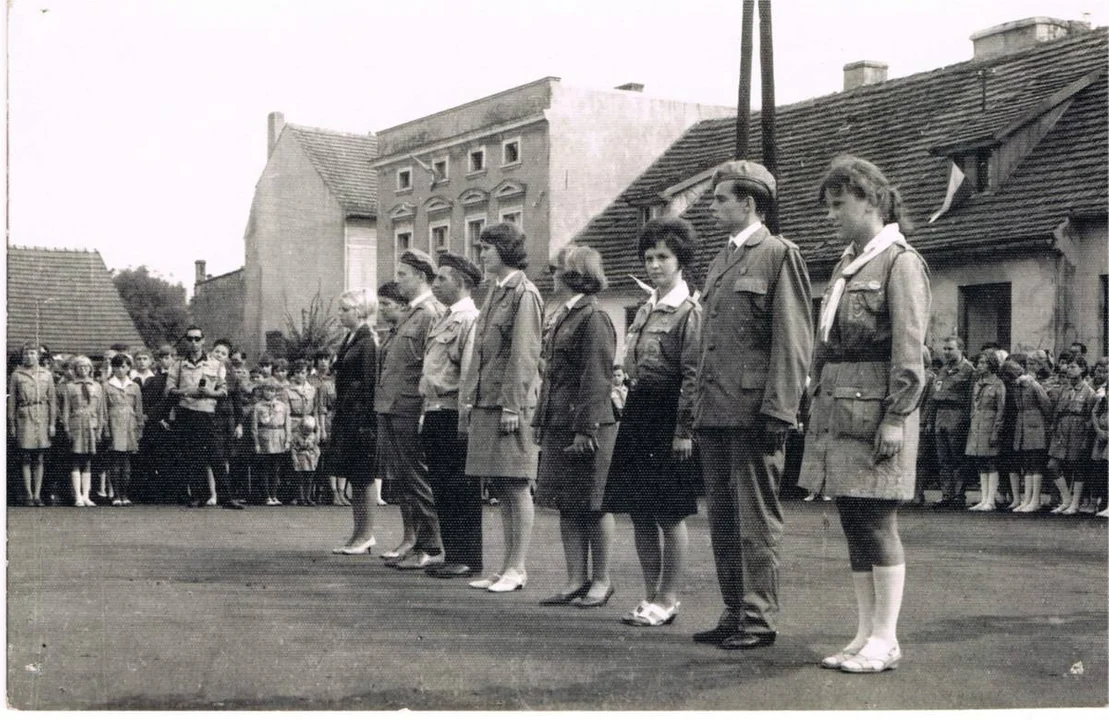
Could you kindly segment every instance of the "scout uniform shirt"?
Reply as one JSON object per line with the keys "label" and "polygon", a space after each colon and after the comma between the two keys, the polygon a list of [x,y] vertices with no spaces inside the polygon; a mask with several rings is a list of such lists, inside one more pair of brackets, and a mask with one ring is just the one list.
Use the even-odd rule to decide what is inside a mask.
{"label": "scout uniform shirt", "polygon": [[465,297],[451,306],[446,314],[430,328],[424,352],[423,371],[419,383],[419,390],[423,400],[423,411],[458,410],[461,378],[468,369],[473,350],[474,334],[473,330],[479,312],[471,297]]}
{"label": "scout uniform shirt", "polygon": [[256,454],[279,454],[288,451],[290,447],[291,417],[287,405],[276,398],[272,400],[262,400],[255,404],[252,413],[252,432],[254,439]]}
{"label": "scout uniform shirt", "polygon": [[55,424],[57,411],[56,394],[52,373],[39,366],[28,368],[21,365],[12,373],[9,382],[9,392],[7,406],[7,413],[9,426],[14,434],[17,445],[20,449],[44,449],[50,447],[49,429]]}

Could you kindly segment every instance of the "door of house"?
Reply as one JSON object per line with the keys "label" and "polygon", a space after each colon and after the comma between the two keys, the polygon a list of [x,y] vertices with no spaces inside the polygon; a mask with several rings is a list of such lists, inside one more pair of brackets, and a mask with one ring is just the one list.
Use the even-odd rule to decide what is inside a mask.
{"label": "door of house", "polygon": [[972,357],[977,354],[983,344],[994,342],[1007,349],[1011,347],[1011,283],[986,284],[963,286],[959,287],[959,334],[965,343],[967,354]]}

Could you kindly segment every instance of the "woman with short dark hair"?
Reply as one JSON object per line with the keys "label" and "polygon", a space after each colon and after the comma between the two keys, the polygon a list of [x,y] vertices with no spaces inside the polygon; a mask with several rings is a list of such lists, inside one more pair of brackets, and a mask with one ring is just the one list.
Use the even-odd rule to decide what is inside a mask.
{"label": "woman with short dark hair", "polygon": [[533,424],[541,448],[536,504],[558,510],[568,580],[558,594],[544,600],[543,604],[571,604],[584,608],[601,607],[615,592],[608,572],[614,528],[613,516],[603,510],[604,492],[617,431],[610,395],[611,377],[616,341],[614,326],[594,296],[606,286],[600,255],[592,248],[570,245],[558,252],[553,266],[555,293],[573,296],[555,308],[544,331],[542,383],[539,404]]}
{"label": "woman with short dark hair", "polygon": [[693,453],[692,427],[700,342],[701,309],[683,278],[683,270],[693,261],[698,241],[693,227],[682,219],[666,217],[649,221],[639,235],[638,253],[654,291],[639,309],[627,333],[624,363],[630,386],[619,428],[605,492],[604,511],[630,513],[635,543],[644,577],[645,598],[621,620],[626,624],[651,627],[672,623],[678,612],[677,592],[689,544],[685,516],[696,514],[700,471]]}

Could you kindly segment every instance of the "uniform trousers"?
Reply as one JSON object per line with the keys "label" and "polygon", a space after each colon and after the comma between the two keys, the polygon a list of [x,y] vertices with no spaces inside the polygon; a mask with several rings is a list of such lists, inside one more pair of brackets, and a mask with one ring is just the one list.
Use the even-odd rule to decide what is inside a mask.
{"label": "uniform trousers", "polygon": [[458,412],[453,410],[442,410],[425,413],[421,436],[428,467],[428,480],[433,492],[446,564],[463,564],[480,573],[483,567],[482,505],[480,479],[466,476],[465,469],[467,450],[467,439],[458,433]]}
{"label": "uniform trousers", "polygon": [[772,454],[764,454],[765,436],[761,431],[752,429],[713,429],[698,431],[703,482],[705,486],[710,533],[718,580],[725,607],[718,626],[727,629],[741,630],[754,634],[776,633],[775,617],[778,611],[779,554],[784,522],[778,495],[784,463],[784,450],[780,448]]}
{"label": "uniform trousers", "polygon": [[396,484],[400,503],[408,509],[416,534],[415,551],[436,555],[442,551],[442,544],[434,494],[428,480],[428,468],[418,430],[418,418],[388,414],[378,414],[379,425],[378,430],[381,451],[384,455],[383,461],[391,471],[391,477]]}
{"label": "uniform trousers", "polygon": [[943,499],[950,499],[956,497],[965,498],[964,483],[965,448],[967,439],[965,431],[938,426],[935,430],[935,449]]}

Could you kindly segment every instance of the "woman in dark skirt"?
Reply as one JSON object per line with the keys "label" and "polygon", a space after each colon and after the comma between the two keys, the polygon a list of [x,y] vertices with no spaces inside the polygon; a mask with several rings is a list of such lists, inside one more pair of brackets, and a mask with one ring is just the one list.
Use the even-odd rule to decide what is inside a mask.
{"label": "woman in dark skirt", "polygon": [[568,301],[555,303],[543,339],[541,394],[533,423],[540,449],[536,505],[559,510],[561,535],[567,569],[567,583],[558,594],[544,600],[542,604],[569,604],[590,608],[605,605],[614,592],[608,573],[614,527],[613,516],[601,509],[617,430],[610,395],[616,340],[612,322],[595,297],[606,285],[599,253],[588,247],[569,245],[560,250],[555,260],[554,279],[556,293],[574,294]]}
{"label": "woman in dark skirt", "polygon": [[345,544],[332,550],[334,554],[368,554],[375,541],[373,533],[373,511],[376,503],[369,491],[375,476],[376,434],[376,417],[373,409],[377,371],[377,346],[369,322],[376,312],[377,300],[370,290],[347,290],[339,296],[339,322],[348,332],[337,354],[334,367],[336,398],[335,414],[332,423],[331,453],[329,457],[330,469],[335,475],[347,478],[352,494],[353,531],[351,536]]}
{"label": "woman in dark skirt", "polygon": [[644,600],[621,620],[635,626],[658,626],[671,623],[678,613],[677,589],[689,545],[684,517],[697,513],[698,464],[693,457],[692,430],[692,407],[696,386],[701,310],[683,278],[683,269],[693,261],[698,241],[694,228],[681,218],[660,218],[647,222],[639,236],[638,253],[655,290],[639,309],[627,335],[624,366],[630,385],[605,491],[604,511],[630,513],[645,585]]}

